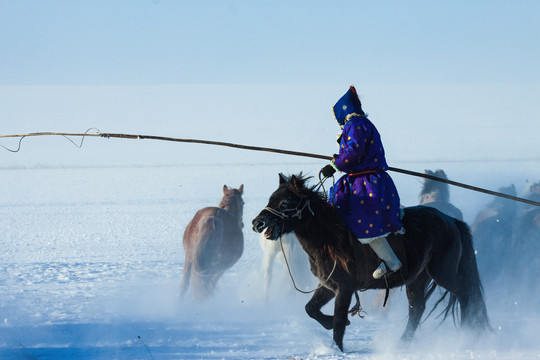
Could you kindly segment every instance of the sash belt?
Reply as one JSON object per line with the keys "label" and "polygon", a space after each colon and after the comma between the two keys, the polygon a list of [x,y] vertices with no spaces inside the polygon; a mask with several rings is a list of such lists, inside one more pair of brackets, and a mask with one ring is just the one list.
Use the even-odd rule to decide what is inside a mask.
{"label": "sash belt", "polygon": [[350,176],[354,176],[370,174],[379,172],[381,170],[368,170],[370,171],[366,171],[353,173],[347,174]]}

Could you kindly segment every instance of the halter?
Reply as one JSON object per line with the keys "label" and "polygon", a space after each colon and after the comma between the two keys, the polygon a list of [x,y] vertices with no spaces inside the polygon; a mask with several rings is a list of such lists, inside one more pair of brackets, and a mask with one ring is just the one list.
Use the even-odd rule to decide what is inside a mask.
{"label": "halter", "polygon": [[[283,228],[285,225],[285,221],[296,217],[301,220],[302,214],[305,208],[308,208],[312,215],[316,215],[310,206],[310,201],[303,198],[295,208],[291,208],[281,211],[268,207],[266,207],[263,209],[278,217],[282,219],[281,223]],[[311,290],[307,291],[302,290],[298,288],[294,279],[292,275],[288,261],[284,250],[282,241],[282,237],[280,235],[280,245],[290,277],[292,281],[294,288],[298,291],[302,293],[307,294],[311,293],[321,288],[327,284],[331,277],[333,275],[337,265],[337,261],[338,260],[334,259],[333,267],[328,277],[315,288]],[[305,204],[301,207],[302,200],[305,200]],[[294,212],[291,214],[287,214],[287,212]]]}
{"label": "halter", "polygon": [[[281,218],[282,222],[292,219],[296,217],[301,220],[302,214],[306,206],[311,213],[310,214],[315,215],[314,211],[311,209],[309,200],[302,199],[295,208],[289,208],[282,211],[277,210],[267,206],[263,209],[280,218]],[[300,208],[301,203],[302,205],[302,200],[305,200],[305,204]],[[292,212],[292,215],[287,213]]]}

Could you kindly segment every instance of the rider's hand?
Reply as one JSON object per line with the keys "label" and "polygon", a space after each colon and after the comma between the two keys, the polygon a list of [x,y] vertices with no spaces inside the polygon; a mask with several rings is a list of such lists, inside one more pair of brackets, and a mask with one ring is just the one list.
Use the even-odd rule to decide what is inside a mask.
{"label": "rider's hand", "polygon": [[321,169],[320,172],[324,177],[330,177],[336,172],[335,168],[331,165],[327,165]]}

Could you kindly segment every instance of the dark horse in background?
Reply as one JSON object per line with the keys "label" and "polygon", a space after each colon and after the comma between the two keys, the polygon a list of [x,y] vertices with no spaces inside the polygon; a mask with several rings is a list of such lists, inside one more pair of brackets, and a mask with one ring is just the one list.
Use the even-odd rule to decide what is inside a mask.
{"label": "dark horse in background", "polygon": [[205,298],[212,294],[220,277],[239,260],[243,252],[244,242],[242,230],[243,226],[242,218],[244,201],[242,200],[243,184],[237,190],[223,186],[223,198],[217,207],[207,207],[198,211],[186,228],[183,239],[183,244],[185,255],[185,261],[183,270],[184,274],[180,290],[182,297],[191,285],[192,291],[196,298],[201,299]]}
{"label": "dark horse in background", "polygon": [[[391,288],[405,285],[409,304],[409,319],[401,339],[408,342],[412,339],[424,312],[426,301],[438,285],[447,290],[441,299],[449,293],[448,305],[444,311],[445,317],[451,312],[454,316],[458,301],[460,306],[461,325],[479,332],[490,328],[481,283],[478,272],[469,228],[465,223],[442,213],[434,208],[419,206],[404,209],[403,224],[406,230],[404,237],[389,235],[389,242],[399,258],[405,260],[402,269],[384,278],[376,280],[371,276],[379,261],[369,246],[362,245],[352,234],[335,211],[324,199],[322,194],[305,185],[307,179],[300,175],[287,178],[280,174],[280,183],[278,188],[271,196],[267,205],[253,221],[253,229],[257,232],[264,232],[266,239],[277,240],[282,234],[294,231],[302,247],[309,257],[312,272],[319,280],[319,286],[305,308],[307,313],[327,329],[333,329],[333,338],[339,349],[343,351],[343,339],[352,295],[358,290]],[[335,297],[334,315],[326,315],[321,312],[321,308]]]}
{"label": "dark horse in background", "polygon": [[[540,207],[526,204],[521,204],[518,208],[515,221],[513,238],[509,256],[509,265],[507,269],[508,276],[512,279],[520,279],[520,281],[513,281],[512,287],[515,292],[519,292],[522,303],[532,303],[532,307],[537,307],[537,296],[540,285],[540,279],[538,275],[540,271],[540,236]],[[524,191],[519,195],[529,200],[540,202],[540,181],[536,183],[527,181]]]}
{"label": "dark horse in background", "polygon": [[[477,251],[477,260],[479,269],[482,274],[490,274],[490,280],[495,281],[498,277],[504,273],[505,268],[510,268],[512,261],[512,241],[517,213],[517,202],[500,197],[496,197],[479,212],[476,216],[471,227]],[[509,195],[516,196],[516,189],[513,184],[509,186],[498,188],[499,192]]]}
{"label": "dark horse in background", "polygon": [[[463,220],[462,212],[456,207],[450,203],[449,189],[449,185],[443,182],[425,178],[422,189],[420,193],[420,200],[419,204],[422,205],[433,207],[446,214],[459,220]],[[442,169],[438,169],[434,172],[430,170],[425,170],[425,174],[440,178],[445,180],[449,180],[446,174]]]}

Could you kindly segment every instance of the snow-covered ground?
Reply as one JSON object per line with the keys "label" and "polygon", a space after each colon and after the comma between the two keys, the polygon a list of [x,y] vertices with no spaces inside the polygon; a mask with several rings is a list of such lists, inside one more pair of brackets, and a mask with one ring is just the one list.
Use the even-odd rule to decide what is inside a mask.
{"label": "snow-covered ground", "polygon": [[[396,346],[406,322],[405,290],[395,290],[385,311],[372,304],[378,293],[364,293],[362,303],[367,312],[365,319],[353,318],[344,338],[345,354],[333,347],[332,334],[306,315],[303,307],[310,297],[292,290],[286,272],[276,272],[269,299],[264,299],[260,268],[263,252],[250,225],[278,184],[278,171],[287,174],[302,172],[316,176],[324,161],[219,147],[151,141],[87,138],[80,150],[61,137],[25,138],[19,153],[0,152],[0,359],[451,359],[540,359],[538,289],[522,287],[523,293],[509,293],[509,285],[521,284],[521,278],[495,280],[485,287],[488,310],[495,332],[478,344],[469,344],[449,320],[440,326],[435,314],[424,322],[408,350]],[[120,132],[225,141],[331,155],[337,148],[332,136],[339,130],[331,116],[331,104],[343,90],[343,86],[220,85],[113,87],[0,87],[2,134],[41,131],[83,132],[92,125],[104,132]],[[390,166],[418,171],[443,168],[450,179],[494,190],[514,183],[519,192],[527,180],[540,180],[538,152],[538,86],[444,85],[362,85],[362,100],[382,135]],[[178,297],[184,258],[181,240],[186,225],[199,208],[219,204],[224,184],[234,187],[244,184],[245,250],[240,260],[220,281],[217,296],[203,304]],[[451,202],[461,209],[469,224],[492,197],[451,186]],[[417,204],[422,180],[392,172],[404,206]],[[0,144],[16,150],[18,139],[1,139]],[[207,111],[209,98],[218,115]]]}
{"label": "snow-covered ground", "polygon": [[[322,164],[316,161],[281,163],[278,157],[274,163],[251,165],[234,162],[210,165],[131,166],[127,167],[12,167],[0,169],[0,248],[0,359],[510,359],[540,359],[540,345],[537,340],[540,327],[538,307],[499,301],[503,291],[486,289],[488,308],[495,332],[478,343],[470,343],[449,320],[440,326],[434,315],[423,322],[410,348],[400,348],[397,341],[406,323],[405,293],[403,289],[394,292],[386,311],[372,305],[377,293],[363,293],[363,305],[367,312],[366,318],[354,318],[345,335],[345,354],[333,347],[332,334],[306,315],[303,308],[310,296],[293,292],[284,273],[277,271],[269,299],[263,299],[260,267],[262,256],[257,233],[252,232],[250,224],[278,183],[278,172],[293,173],[302,171],[315,175]],[[221,279],[217,295],[203,304],[178,297],[184,257],[181,242],[183,230],[197,209],[219,203],[223,184],[234,187],[244,184],[245,251],[239,262]],[[493,189],[511,182],[521,186],[532,163],[514,163],[515,171],[504,178],[486,180],[490,173],[484,169],[482,173],[472,171],[479,164],[457,163],[433,164],[457,180],[467,174],[471,181],[490,185]],[[491,198],[452,187],[450,196],[469,222]],[[393,174],[405,205],[415,205],[421,185],[419,179]],[[391,164],[395,166],[412,167],[416,164]],[[538,295],[537,289],[531,289],[531,295]]]}

